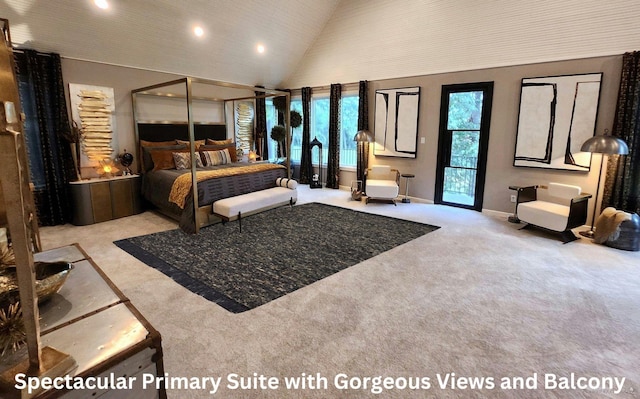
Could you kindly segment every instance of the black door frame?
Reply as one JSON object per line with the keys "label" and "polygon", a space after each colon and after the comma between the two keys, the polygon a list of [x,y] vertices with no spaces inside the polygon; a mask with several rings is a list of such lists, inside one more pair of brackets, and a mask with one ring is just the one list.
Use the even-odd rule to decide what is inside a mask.
{"label": "black door frame", "polygon": [[[439,135],[436,171],[435,195],[434,203],[475,210],[482,211],[485,184],[491,113],[494,81],[489,82],[484,82],[444,85],[442,86]],[[483,105],[480,129],[478,161],[477,168],[474,203],[473,205],[467,205],[447,202],[443,201],[444,177],[445,167],[449,166],[451,153],[451,136],[448,131],[447,127],[449,102],[449,94],[459,92],[468,92],[469,91],[483,91]]]}

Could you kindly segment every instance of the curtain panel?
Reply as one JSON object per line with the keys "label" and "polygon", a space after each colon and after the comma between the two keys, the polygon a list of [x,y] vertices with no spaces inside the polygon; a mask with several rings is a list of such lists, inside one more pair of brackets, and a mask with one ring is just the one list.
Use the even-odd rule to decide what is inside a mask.
{"label": "curtain panel", "polygon": [[[268,141],[266,117],[266,104],[264,96],[265,93],[257,90],[254,95],[261,96],[255,100],[256,104],[255,108],[255,125],[254,140],[257,153],[264,159],[268,159]],[[263,86],[256,86],[261,88]]]}
{"label": "curtain panel", "polygon": [[302,99],[303,128],[302,137],[300,183],[303,184],[309,184],[311,179],[312,173],[311,149],[310,146],[310,127],[311,101],[312,89],[309,87],[304,87],[301,89]]}
{"label": "curtain panel", "polygon": [[[359,81],[359,95],[358,118],[358,131],[365,130],[369,130],[368,86],[368,81]],[[357,143],[357,180],[364,182],[365,172],[368,167],[369,155],[369,145],[368,141],[363,143]]]}
{"label": "curtain panel", "polygon": [[66,104],[66,100],[62,76],[60,56],[54,53],[48,54],[39,53],[33,50],[22,50],[15,52],[16,70],[22,109],[26,116],[25,134],[31,179],[34,185],[34,200],[38,214],[39,224],[46,226],[64,224],[69,220],[71,212],[68,183],[76,178],[76,171],[72,155],[71,144],[72,136]]}
{"label": "curtain panel", "polygon": [[327,172],[326,187],[337,189],[339,188],[339,172],[340,148],[339,144],[340,134],[340,130],[341,88],[341,84],[331,84],[330,94],[329,117],[328,157],[327,166]]}
{"label": "curtain panel", "polygon": [[629,147],[629,154],[625,156],[613,156],[609,159],[602,207],[612,206],[617,209],[640,214],[640,51],[625,53],[623,59],[620,85],[612,135],[623,139]]}

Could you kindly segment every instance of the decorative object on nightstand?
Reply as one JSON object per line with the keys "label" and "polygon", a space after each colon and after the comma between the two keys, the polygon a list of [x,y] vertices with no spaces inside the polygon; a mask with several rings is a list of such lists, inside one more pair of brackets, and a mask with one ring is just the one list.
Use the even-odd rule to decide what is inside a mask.
{"label": "decorative object on nightstand", "polygon": [[322,188],[322,162],[323,158],[322,143],[314,136],[314,140],[310,142],[310,151],[312,155],[311,158],[313,165],[313,151],[314,147],[318,146],[318,174],[312,174],[312,179],[310,183],[310,188]]}
{"label": "decorative object on nightstand", "polygon": [[414,174],[401,174],[401,178],[405,178],[405,192],[404,197],[401,202],[404,203],[410,203],[410,200],[408,196],[409,184],[409,180],[416,177],[415,176]]}
{"label": "decorative object on nightstand", "polygon": [[128,153],[126,149],[124,149],[124,152],[118,156],[119,161],[122,166],[124,167],[123,174],[124,175],[131,175],[132,173],[130,167],[132,165],[134,158],[132,154]]}
{"label": "decorative object on nightstand", "polygon": [[113,159],[109,158],[105,158],[99,162],[99,166],[96,171],[100,177],[106,178],[110,178],[114,176],[118,171],[118,170]]}
{"label": "decorative object on nightstand", "polygon": [[607,155],[612,155],[616,154],[621,155],[627,155],[629,152],[627,144],[622,139],[608,135],[609,131],[606,128],[603,135],[594,136],[585,141],[581,147],[581,151],[601,154],[601,158],[595,199],[594,203],[591,227],[589,231],[582,231],[578,233],[581,235],[590,238],[594,238],[594,227],[596,216],[596,209],[598,205],[598,201],[601,179],[604,157]]}

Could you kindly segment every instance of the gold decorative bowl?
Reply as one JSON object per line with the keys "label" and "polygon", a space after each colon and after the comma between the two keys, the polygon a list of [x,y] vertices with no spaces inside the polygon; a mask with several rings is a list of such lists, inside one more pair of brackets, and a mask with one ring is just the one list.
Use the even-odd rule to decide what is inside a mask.
{"label": "gold decorative bowl", "polygon": [[[38,303],[41,304],[49,300],[54,294],[58,292],[66,280],[70,271],[74,268],[70,262],[37,262],[34,264],[36,277],[36,291],[38,298]],[[19,291],[15,267],[7,267],[0,276],[0,309],[6,308],[8,305],[19,301]]]}

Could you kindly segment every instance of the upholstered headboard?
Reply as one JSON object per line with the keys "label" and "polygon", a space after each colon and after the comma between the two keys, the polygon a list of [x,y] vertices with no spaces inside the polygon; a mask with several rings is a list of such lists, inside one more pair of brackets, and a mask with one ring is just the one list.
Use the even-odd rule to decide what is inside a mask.
{"label": "upholstered headboard", "polygon": [[[180,124],[138,123],[138,139],[149,141],[164,141],[176,139],[183,140],[189,140],[188,124],[184,123]],[[222,124],[194,124],[194,130],[195,140],[200,140],[208,138],[215,140],[223,140],[227,138],[227,132],[226,125]]]}
{"label": "upholstered headboard", "polygon": [[[172,124],[160,123],[138,123],[138,140],[137,151],[138,167],[140,172],[144,173],[153,165],[151,162],[151,156],[143,150],[140,144],[142,141],[151,142],[165,142],[179,140],[189,141],[189,136],[188,125],[185,123]],[[226,139],[226,125],[222,124],[194,124],[194,135],[196,141],[205,139],[222,140]]]}

